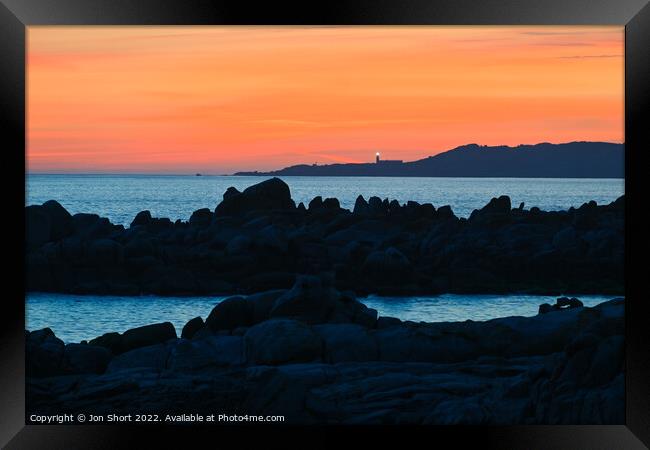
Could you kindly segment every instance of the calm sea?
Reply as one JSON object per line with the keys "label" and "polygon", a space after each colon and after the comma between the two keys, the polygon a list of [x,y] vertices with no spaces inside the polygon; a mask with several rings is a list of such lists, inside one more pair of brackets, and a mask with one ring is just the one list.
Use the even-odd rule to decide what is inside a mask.
{"label": "calm sea", "polygon": [[[526,209],[535,206],[545,210],[558,210],[580,205],[591,200],[601,204],[609,203],[624,193],[624,179],[529,179],[507,178],[403,178],[381,177],[281,177],[290,187],[292,199],[306,204],[316,196],[338,198],[343,208],[352,209],[358,195],[395,199],[403,203],[412,200],[422,203],[428,202],[436,206],[450,205],[457,216],[466,217],[475,209],[483,207],[492,197],[509,194],[514,208],[524,201]],[[188,220],[193,211],[206,207],[214,210],[229,185],[241,190],[269,177],[162,175],[54,175],[32,174],[26,176],[26,205],[39,204],[51,199],[57,200],[71,213],[95,213],[108,218],[114,223],[128,226],[138,212],[149,209],[154,217]]]}
{"label": "calm sea", "polygon": [[[167,321],[173,322],[179,336],[185,323],[195,316],[206,318],[214,306],[227,297],[166,297],[144,296],[139,297],[89,296],[43,293],[29,293],[26,297],[26,329],[32,331],[49,326],[58,337],[67,342],[78,342],[96,337],[108,332],[122,332],[134,327]],[[508,316],[532,316],[537,314],[538,306],[543,303],[555,303],[556,297],[521,295],[463,295],[448,294],[434,297],[371,297],[360,299],[366,305],[377,310],[380,316],[392,316],[405,320],[435,322],[445,321],[484,320]],[[593,306],[614,296],[578,296],[586,306]]]}

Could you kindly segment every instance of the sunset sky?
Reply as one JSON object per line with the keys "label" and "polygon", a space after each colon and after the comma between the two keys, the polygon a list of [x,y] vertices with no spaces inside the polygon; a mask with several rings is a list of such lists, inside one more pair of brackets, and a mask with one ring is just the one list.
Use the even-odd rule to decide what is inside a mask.
{"label": "sunset sky", "polygon": [[453,27],[425,26],[375,27],[33,27],[28,28],[27,84],[27,167],[29,172],[72,173],[231,173],[238,170],[275,169],[298,163],[371,162],[377,150],[387,159],[415,160],[464,144],[509,145],[586,140],[624,142],[624,27]]}

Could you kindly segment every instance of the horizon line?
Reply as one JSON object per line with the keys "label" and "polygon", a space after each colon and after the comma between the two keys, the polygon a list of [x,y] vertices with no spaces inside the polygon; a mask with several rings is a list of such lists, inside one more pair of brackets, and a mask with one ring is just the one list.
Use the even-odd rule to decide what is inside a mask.
{"label": "horizon line", "polygon": [[[207,173],[192,171],[184,172],[180,173],[176,172],[136,172],[90,171],[84,172],[66,171],[54,172],[50,171],[44,172],[35,171],[33,172],[26,170],[24,175],[107,175],[146,175],[175,176],[236,176],[237,173],[271,173],[291,167],[306,165],[311,167],[315,163],[299,163],[274,169],[262,170],[258,169],[246,170],[238,170],[231,173]],[[544,141],[531,144],[518,144],[513,146],[504,144],[496,145],[485,145],[472,142],[441,151],[433,155],[426,156],[412,161],[404,161],[404,163],[413,162],[435,157],[462,147],[474,146],[485,147],[507,147],[513,149],[524,146],[533,146],[545,144],[558,145],[563,145],[577,143],[625,145],[625,142],[605,141],[582,141],[571,141],[555,143],[548,141]],[[352,165],[373,164],[373,160],[368,162],[349,163],[333,162],[329,162],[315,165],[325,166],[330,165]],[[383,150],[373,150],[381,152]]]}

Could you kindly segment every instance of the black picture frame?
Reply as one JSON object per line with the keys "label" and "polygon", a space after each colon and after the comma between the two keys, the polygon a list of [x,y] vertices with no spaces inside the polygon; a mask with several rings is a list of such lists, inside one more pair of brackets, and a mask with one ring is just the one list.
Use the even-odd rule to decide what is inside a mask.
{"label": "black picture frame", "polygon": [[[455,447],[467,445],[503,448],[568,448],[579,449],[646,448],[650,443],[650,345],[647,331],[647,303],[639,275],[644,267],[640,248],[642,220],[634,205],[645,188],[643,153],[650,149],[644,128],[648,123],[650,64],[650,7],[645,0],[551,0],[522,1],[514,0],[416,0],[402,1],[376,0],[314,1],[297,3],[191,0],[3,0],[0,4],[0,46],[1,120],[3,132],[5,172],[17,175],[10,185],[11,200],[4,199],[14,213],[6,216],[3,222],[10,226],[4,242],[15,241],[14,256],[5,255],[6,264],[21,269],[24,258],[22,243],[11,236],[24,236],[24,191],[18,188],[19,177],[24,184],[25,158],[25,61],[26,27],[33,25],[133,25],[202,24],[206,25],[269,24],[454,25],[625,25],[626,265],[626,426],[531,426],[365,429],[366,434],[383,439],[389,433],[400,442],[408,433],[424,434],[423,438],[433,442],[452,437]],[[24,286],[13,277],[4,284],[12,289],[6,292],[2,306],[0,335],[0,446],[13,449],[36,448],[117,448],[131,446],[136,437],[146,432],[167,445],[197,436],[199,431],[218,432],[219,439],[207,442],[224,443],[224,436],[235,437],[245,449],[248,440],[269,434],[283,446],[304,441],[305,445],[335,443],[341,440],[340,434],[319,427],[307,430],[308,442],[294,437],[299,430],[294,428],[262,429],[222,428],[218,430],[176,427],[160,429],[106,426],[55,425],[25,425],[24,314]]]}

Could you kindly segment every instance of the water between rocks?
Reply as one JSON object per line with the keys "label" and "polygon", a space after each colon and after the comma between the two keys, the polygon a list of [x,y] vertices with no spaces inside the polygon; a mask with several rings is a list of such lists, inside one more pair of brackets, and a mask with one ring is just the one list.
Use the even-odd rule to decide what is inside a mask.
{"label": "water between rocks", "polygon": [[[25,298],[26,328],[31,331],[49,326],[65,343],[91,339],[108,332],[122,332],[134,327],[167,321],[173,323],[179,335],[185,323],[192,318],[198,316],[206,318],[214,306],[226,297],[168,297],[146,296],[97,296],[42,293],[28,293]],[[391,316],[405,320],[435,322],[472,320],[479,321],[508,316],[535,316],[541,303],[555,303],[556,296],[516,295],[468,295],[446,294],[433,297],[369,297],[359,299],[366,305],[377,310],[380,316]],[[576,296],[587,306],[593,306],[616,296]]]}

